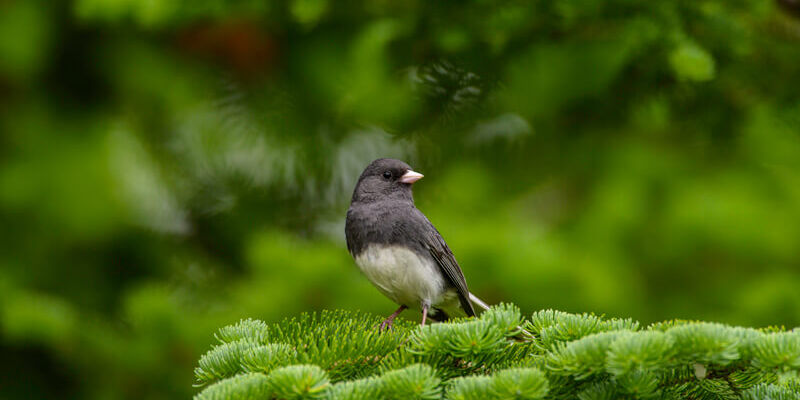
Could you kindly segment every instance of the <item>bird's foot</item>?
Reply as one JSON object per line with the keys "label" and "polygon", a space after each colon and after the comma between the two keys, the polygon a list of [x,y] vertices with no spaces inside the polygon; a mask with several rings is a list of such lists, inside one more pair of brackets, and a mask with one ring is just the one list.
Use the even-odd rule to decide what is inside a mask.
{"label": "bird's foot", "polygon": [[405,305],[401,306],[392,314],[385,320],[380,324],[380,326],[379,331],[383,332],[381,331],[387,330],[392,328],[394,320],[401,312],[407,308]]}
{"label": "bird's foot", "polygon": [[393,318],[388,318],[382,322],[379,329],[381,331],[392,329],[393,325]]}

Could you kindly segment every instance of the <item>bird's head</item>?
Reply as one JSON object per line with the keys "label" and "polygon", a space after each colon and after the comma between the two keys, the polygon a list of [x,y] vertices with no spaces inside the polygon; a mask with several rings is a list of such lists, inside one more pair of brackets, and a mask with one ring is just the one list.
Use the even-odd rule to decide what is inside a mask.
{"label": "bird's head", "polygon": [[375,160],[368,165],[359,178],[354,191],[352,199],[353,202],[371,202],[391,199],[413,201],[412,190],[411,191],[412,184],[423,177],[423,175],[412,170],[410,166],[402,161],[394,159],[388,159],[384,158]]}

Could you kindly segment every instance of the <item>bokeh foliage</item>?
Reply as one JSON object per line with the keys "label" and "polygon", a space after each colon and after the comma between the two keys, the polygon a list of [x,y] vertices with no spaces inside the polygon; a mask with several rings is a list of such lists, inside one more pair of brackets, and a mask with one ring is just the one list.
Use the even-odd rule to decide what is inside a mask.
{"label": "bokeh foliage", "polygon": [[646,323],[675,318],[700,319],[752,326],[800,324],[800,70],[800,25],[789,1],[745,0],[665,1],[614,0],[422,2],[300,0],[286,1],[11,0],[0,3],[0,295],[0,397],[51,398],[173,398],[190,396],[191,367],[210,342],[209,331],[249,316],[271,322],[303,311],[338,308],[387,314],[395,307],[358,275],[343,245],[343,217],[356,176],[373,157],[401,157],[427,176],[415,188],[417,204],[441,230],[462,265],[472,290],[490,303],[512,301],[527,311],[551,307],[635,318]]}

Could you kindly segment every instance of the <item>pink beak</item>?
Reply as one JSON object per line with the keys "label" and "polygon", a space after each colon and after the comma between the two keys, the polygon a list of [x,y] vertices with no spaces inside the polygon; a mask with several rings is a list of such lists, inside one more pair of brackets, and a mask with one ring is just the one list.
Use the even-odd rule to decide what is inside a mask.
{"label": "pink beak", "polygon": [[410,170],[400,177],[399,182],[404,183],[411,184],[415,182],[424,177],[425,176],[417,172]]}

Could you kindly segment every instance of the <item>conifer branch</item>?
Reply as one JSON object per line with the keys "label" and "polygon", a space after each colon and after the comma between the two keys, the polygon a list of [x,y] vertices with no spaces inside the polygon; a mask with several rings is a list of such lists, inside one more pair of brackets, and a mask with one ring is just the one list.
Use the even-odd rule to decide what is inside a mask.
{"label": "conifer branch", "polygon": [[[195,371],[198,385],[206,385],[195,399],[453,399],[619,399],[800,399],[800,332],[773,328],[759,330],[706,322],[668,321],[643,328],[631,319],[607,319],[589,314],[573,314],[551,310],[538,311],[525,320],[517,307],[501,303],[478,317],[420,327],[406,321],[398,321],[392,331],[380,332],[377,328],[380,317],[355,312],[337,311],[307,314],[272,325],[249,319],[220,329],[215,335],[219,343],[202,356]],[[530,337],[521,334],[521,327],[530,332]]]}

